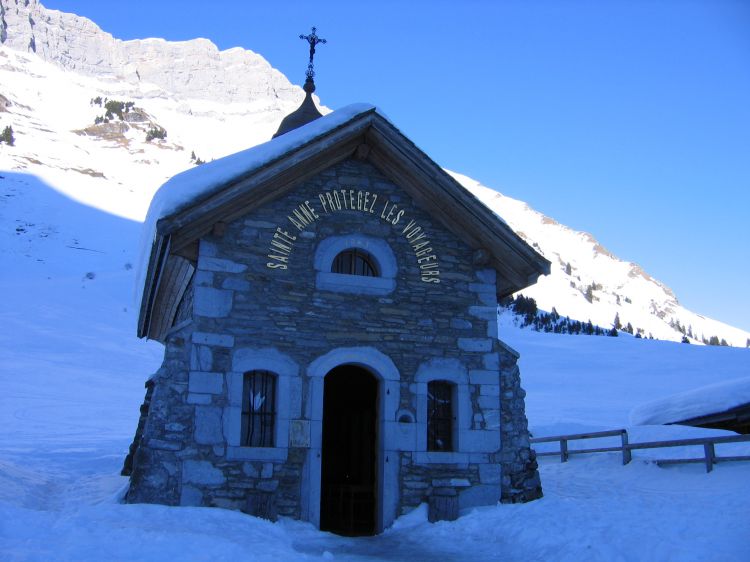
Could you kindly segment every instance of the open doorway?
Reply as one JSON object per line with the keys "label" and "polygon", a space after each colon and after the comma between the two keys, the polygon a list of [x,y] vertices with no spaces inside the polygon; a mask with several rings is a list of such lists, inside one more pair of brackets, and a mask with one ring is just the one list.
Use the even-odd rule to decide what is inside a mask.
{"label": "open doorway", "polygon": [[375,377],[363,368],[351,365],[344,365],[331,370],[325,377],[324,388],[321,482],[321,502],[320,529],[344,535],[373,535],[376,531],[376,516],[378,507],[376,430],[377,424],[378,385]]}

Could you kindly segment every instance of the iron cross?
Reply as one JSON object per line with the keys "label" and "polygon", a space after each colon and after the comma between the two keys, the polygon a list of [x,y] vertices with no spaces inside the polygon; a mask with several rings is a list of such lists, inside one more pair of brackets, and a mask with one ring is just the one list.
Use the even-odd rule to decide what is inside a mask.
{"label": "iron cross", "polygon": [[327,40],[322,38],[319,38],[316,34],[316,27],[312,26],[312,31],[310,35],[300,35],[299,38],[307,41],[310,45],[309,66],[312,67],[315,50],[316,45],[320,43],[322,44],[326,44]]}

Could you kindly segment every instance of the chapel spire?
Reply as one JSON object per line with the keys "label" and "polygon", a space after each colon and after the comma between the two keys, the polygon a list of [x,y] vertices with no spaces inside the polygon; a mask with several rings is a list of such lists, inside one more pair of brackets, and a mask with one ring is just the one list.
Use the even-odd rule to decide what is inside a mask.
{"label": "chapel spire", "polygon": [[314,75],[314,57],[316,50],[316,45],[321,44],[326,44],[327,40],[319,37],[316,33],[316,27],[313,26],[310,35],[299,34],[299,38],[309,42],[309,60],[305,74],[306,78],[303,88],[305,92],[305,97],[301,105],[296,110],[285,117],[282,121],[277,131],[273,136],[273,139],[287,132],[302,126],[322,116],[320,112],[317,108],[312,98],[312,94],[315,90]]}

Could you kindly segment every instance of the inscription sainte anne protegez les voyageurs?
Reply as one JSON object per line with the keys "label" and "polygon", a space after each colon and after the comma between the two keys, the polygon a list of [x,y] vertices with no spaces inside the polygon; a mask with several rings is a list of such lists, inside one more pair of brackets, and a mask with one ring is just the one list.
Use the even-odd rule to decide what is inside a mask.
{"label": "inscription sainte anne protegez les voyageurs", "polygon": [[439,261],[423,228],[414,221],[405,216],[406,211],[390,200],[380,196],[376,193],[362,190],[345,188],[325,191],[318,194],[318,201],[306,200],[291,211],[287,218],[291,226],[286,228],[277,227],[269,246],[267,268],[288,270],[289,260],[298,237],[289,231],[303,232],[307,226],[324,216],[341,211],[355,211],[376,216],[395,227],[411,246],[420,269],[420,279],[426,283],[440,283]]}

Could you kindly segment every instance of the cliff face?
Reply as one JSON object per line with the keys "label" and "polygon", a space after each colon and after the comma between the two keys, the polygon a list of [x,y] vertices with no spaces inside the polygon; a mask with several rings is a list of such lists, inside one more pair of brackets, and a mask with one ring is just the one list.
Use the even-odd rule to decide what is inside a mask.
{"label": "cliff face", "polygon": [[157,39],[122,41],[103,31],[92,21],[76,15],[47,9],[37,0],[0,0],[0,43],[15,50],[33,52],[43,59],[64,69],[87,75],[132,83],[147,82],[167,91],[172,95],[188,99],[203,99],[227,103],[250,102],[261,99],[300,103],[304,97],[301,89],[293,85],[261,56],[251,51],[238,48],[221,51],[207,39],[173,42]]}

